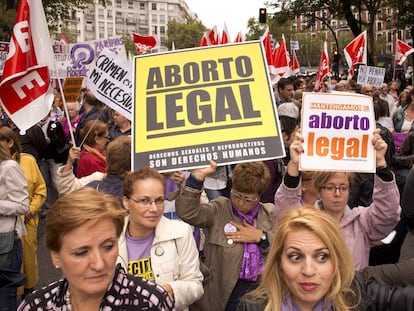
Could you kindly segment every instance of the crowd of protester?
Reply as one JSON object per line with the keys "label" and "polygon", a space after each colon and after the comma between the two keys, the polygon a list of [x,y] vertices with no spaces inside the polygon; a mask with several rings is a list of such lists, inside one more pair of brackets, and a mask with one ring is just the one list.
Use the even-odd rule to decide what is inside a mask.
{"label": "crowd of protester", "polygon": [[[19,273],[22,278],[18,284],[0,288],[0,310],[35,310],[65,306],[66,310],[102,310],[106,309],[139,310],[140,306],[152,310],[352,310],[414,310],[414,267],[411,263],[414,257],[414,170],[414,88],[395,80],[377,87],[356,84],[355,80],[329,78],[324,81],[322,92],[352,92],[372,96],[377,129],[371,141],[376,152],[376,172],[371,174],[347,172],[300,172],[298,164],[303,142],[300,133],[302,94],[314,90],[315,77],[280,78],[274,90],[286,158],[221,166],[213,162],[207,167],[193,170],[162,173],[147,167],[131,172],[131,121],[99,101],[90,90],[81,89],[78,101],[67,103],[68,116],[64,115],[63,103],[57,90],[50,114],[23,134],[1,110],[0,139],[0,215],[1,231],[18,230],[18,242],[9,263],[0,265],[0,279],[2,271]],[[42,289],[38,288],[37,233],[39,218],[46,218],[46,244],[56,268],[61,270],[64,278]]]}

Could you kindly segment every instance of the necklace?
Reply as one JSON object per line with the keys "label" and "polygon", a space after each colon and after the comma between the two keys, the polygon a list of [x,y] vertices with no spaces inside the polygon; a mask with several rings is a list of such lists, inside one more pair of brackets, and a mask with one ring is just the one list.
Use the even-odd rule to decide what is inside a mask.
{"label": "necklace", "polygon": [[71,295],[69,289],[67,291],[65,300],[67,308],[67,311],[72,311],[74,310],[72,306],[71,299]]}

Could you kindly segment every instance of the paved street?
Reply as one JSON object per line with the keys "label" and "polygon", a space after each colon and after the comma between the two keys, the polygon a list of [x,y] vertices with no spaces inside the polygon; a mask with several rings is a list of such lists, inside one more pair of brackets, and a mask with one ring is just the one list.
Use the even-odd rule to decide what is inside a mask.
{"label": "paved street", "polygon": [[46,249],[44,241],[45,223],[45,219],[40,219],[38,231],[38,260],[40,280],[36,288],[40,288],[48,284],[53,281],[58,280],[61,276],[61,271],[55,268],[52,263],[50,258],[49,251]]}

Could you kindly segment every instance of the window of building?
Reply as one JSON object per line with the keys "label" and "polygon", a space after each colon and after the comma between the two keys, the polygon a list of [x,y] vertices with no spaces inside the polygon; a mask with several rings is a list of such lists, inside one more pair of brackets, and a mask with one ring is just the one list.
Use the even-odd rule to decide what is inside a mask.
{"label": "window of building", "polygon": [[117,0],[116,3],[116,7],[118,8],[122,8],[122,0]]}
{"label": "window of building", "polygon": [[141,10],[145,10],[145,3],[144,2],[140,2],[139,5],[139,9]]}
{"label": "window of building", "polygon": [[98,11],[98,15],[100,19],[103,19],[104,17],[104,10],[103,9],[99,9]]}
{"label": "window of building", "polygon": [[152,26],[152,34],[158,34],[158,26]]}
{"label": "window of building", "polygon": [[159,3],[158,9],[161,11],[165,11],[166,9],[166,3]]}
{"label": "window of building", "polygon": [[151,8],[152,6],[152,10],[157,10],[157,3],[152,3]]}
{"label": "window of building", "polygon": [[168,11],[170,12],[174,12],[175,10],[175,4],[168,4]]}
{"label": "window of building", "polygon": [[113,14],[112,10],[107,10],[107,17],[111,19],[112,19],[113,15]]}
{"label": "window of building", "polygon": [[152,14],[152,23],[157,23],[157,15],[156,14]]}
{"label": "window of building", "polygon": [[382,23],[383,22],[379,21],[377,23],[377,31],[381,31],[382,29]]}
{"label": "window of building", "polygon": [[148,33],[148,28],[142,27],[139,28],[139,33],[143,35],[147,35]]}
{"label": "window of building", "polygon": [[139,19],[140,22],[143,23],[147,23],[147,16],[144,14],[140,14]]}
{"label": "window of building", "polygon": [[117,33],[122,33],[124,30],[124,25],[122,24],[116,23],[115,25]]}
{"label": "window of building", "polygon": [[165,26],[160,26],[160,34],[165,34]]}
{"label": "window of building", "polygon": [[166,20],[165,15],[160,15],[159,18],[159,23],[161,24],[165,24],[166,22]]}

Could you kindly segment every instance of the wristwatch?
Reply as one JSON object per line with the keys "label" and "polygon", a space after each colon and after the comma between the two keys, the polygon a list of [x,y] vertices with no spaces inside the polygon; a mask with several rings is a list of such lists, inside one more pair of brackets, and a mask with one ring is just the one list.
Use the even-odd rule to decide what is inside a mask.
{"label": "wristwatch", "polygon": [[266,249],[268,246],[269,248],[269,242],[267,237],[267,233],[264,231],[263,230],[261,237],[260,242],[258,243],[260,247]]}

